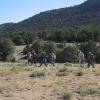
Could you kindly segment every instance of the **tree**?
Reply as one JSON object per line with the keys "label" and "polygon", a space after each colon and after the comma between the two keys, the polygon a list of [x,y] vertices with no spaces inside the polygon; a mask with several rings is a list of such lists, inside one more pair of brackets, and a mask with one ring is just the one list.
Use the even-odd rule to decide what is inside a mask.
{"label": "tree", "polygon": [[10,39],[6,38],[1,38],[0,41],[0,51],[2,54],[2,60],[5,61],[8,55],[15,53],[14,52],[14,44]]}

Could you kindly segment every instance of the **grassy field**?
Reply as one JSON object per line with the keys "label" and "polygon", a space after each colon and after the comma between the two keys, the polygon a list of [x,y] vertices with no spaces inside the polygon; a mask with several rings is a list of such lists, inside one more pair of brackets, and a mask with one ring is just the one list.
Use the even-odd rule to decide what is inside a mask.
{"label": "grassy field", "polygon": [[64,64],[56,64],[56,66],[49,65],[48,67],[42,66],[43,67],[28,66],[23,62],[24,63],[21,62],[17,63],[13,63],[15,64],[9,63],[0,63],[0,100],[100,100],[100,65],[95,65],[96,67],[96,69],[90,68],[82,68],[77,64],[72,64],[68,63]]}

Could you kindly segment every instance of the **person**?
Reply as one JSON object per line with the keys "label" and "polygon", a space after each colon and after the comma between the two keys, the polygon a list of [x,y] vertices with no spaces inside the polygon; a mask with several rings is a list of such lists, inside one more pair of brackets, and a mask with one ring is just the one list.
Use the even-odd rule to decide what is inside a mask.
{"label": "person", "polygon": [[84,54],[81,50],[79,53],[79,62],[80,66],[82,63],[84,68],[85,59]]}
{"label": "person", "polygon": [[35,51],[33,49],[32,52],[32,65],[34,63],[36,67],[37,59],[37,55]]}
{"label": "person", "polygon": [[42,54],[40,56],[40,66],[38,67],[41,67],[43,63],[47,68],[47,56],[46,52],[42,52]]}
{"label": "person", "polygon": [[27,53],[28,65],[31,63],[32,66],[32,53],[30,51]]}
{"label": "person", "polygon": [[54,67],[55,65],[56,56],[54,52],[52,52],[51,55],[51,65],[52,63]]}
{"label": "person", "polygon": [[94,63],[94,54],[90,51],[89,50],[87,57],[88,67],[89,69],[90,65],[94,68],[95,68]]}

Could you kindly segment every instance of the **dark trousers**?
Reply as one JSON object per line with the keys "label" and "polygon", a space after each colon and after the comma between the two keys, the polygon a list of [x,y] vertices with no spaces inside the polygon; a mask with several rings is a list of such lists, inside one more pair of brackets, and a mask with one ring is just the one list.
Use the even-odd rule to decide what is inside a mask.
{"label": "dark trousers", "polygon": [[32,60],[30,59],[28,59],[28,65],[30,65],[31,64],[32,66]]}
{"label": "dark trousers", "polygon": [[45,58],[41,60],[39,68],[40,67],[41,67],[43,63],[47,68],[47,59]]}
{"label": "dark trousers", "polygon": [[52,63],[54,67],[55,65],[55,59],[51,59],[51,65]]}
{"label": "dark trousers", "polygon": [[93,60],[88,60],[88,69],[91,65],[94,69],[95,68],[94,65],[94,64]]}

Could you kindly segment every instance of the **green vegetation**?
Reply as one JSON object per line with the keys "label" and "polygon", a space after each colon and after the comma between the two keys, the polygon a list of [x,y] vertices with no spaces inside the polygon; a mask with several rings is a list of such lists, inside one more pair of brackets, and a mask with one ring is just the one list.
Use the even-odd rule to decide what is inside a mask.
{"label": "green vegetation", "polygon": [[92,95],[96,93],[96,89],[92,86],[86,85],[80,88],[80,94],[83,95]]}
{"label": "green vegetation", "polygon": [[14,66],[12,67],[8,70],[0,70],[0,75],[1,77],[5,77],[5,76],[13,74],[17,74],[22,71],[24,70],[22,68],[17,66]]}
{"label": "green vegetation", "polygon": [[72,46],[68,46],[65,48],[60,52],[59,51],[58,57],[58,61],[61,62],[77,62],[78,61],[78,57],[77,54],[78,56],[78,51],[77,47]]}
{"label": "green vegetation", "polygon": [[74,72],[76,76],[82,76],[84,73],[82,69],[83,68],[80,68],[78,69]]}
{"label": "green vegetation", "polygon": [[[56,53],[57,57],[57,62],[65,63],[66,62],[76,63],[78,60],[78,50],[80,49],[85,53],[85,57],[87,57],[87,53],[90,49],[91,50],[94,52],[95,56],[95,61],[98,63],[100,63],[100,45],[98,45],[96,44],[100,42],[100,1],[98,0],[89,0],[83,3],[84,4],[78,5],[73,7],[65,8],[54,10],[43,12],[32,17],[19,23],[13,24],[15,23],[9,23],[1,25],[0,26],[0,39],[1,37],[0,46],[0,52],[3,53],[3,61],[10,61],[14,62],[15,60],[15,58],[13,56],[13,45],[12,40],[16,45],[20,45],[25,44],[27,45],[25,49],[23,50],[23,54],[25,54],[30,50],[33,48],[34,48],[36,52],[46,51],[47,53],[51,51],[53,51]],[[66,46],[66,43],[72,43],[76,45],[72,46]],[[28,45],[31,44],[32,44],[32,46]],[[10,39],[5,39],[8,38]],[[9,45],[9,49],[8,47]]]}
{"label": "green vegetation", "polygon": [[11,38],[14,43],[18,45],[30,43],[32,43],[33,39],[35,39],[39,38],[45,40],[49,40],[57,42],[64,42],[62,41],[71,42],[85,42],[88,40],[92,40],[96,42],[99,42],[100,40],[100,1],[98,0],[89,0],[84,3],[83,4],[72,7],[67,8],[63,8],[49,11],[43,12],[32,17],[28,19],[21,22],[15,24],[13,23],[9,23],[1,25],[0,26],[0,37],[7,37]]}
{"label": "green vegetation", "polygon": [[16,62],[16,59],[14,55],[10,54],[8,56],[7,54],[6,61],[9,62]]}
{"label": "green vegetation", "polygon": [[45,75],[45,73],[44,72],[34,71],[33,72],[30,76],[31,77],[44,77]]}
{"label": "green vegetation", "polygon": [[14,45],[12,41],[10,39],[6,38],[0,38],[0,50],[1,56],[0,56],[3,61],[10,59],[8,60],[13,60],[15,59],[11,59],[11,55],[13,55],[14,51]]}
{"label": "green vegetation", "polygon": [[55,74],[58,76],[66,76],[70,74],[72,71],[73,73],[73,70],[69,68],[65,67],[64,67],[60,69],[59,69],[57,73]]}
{"label": "green vegetation", "polygon": [[63,93],[63,100],[70,100],[73,94],[72,92],[68,91],[67,91]]}

